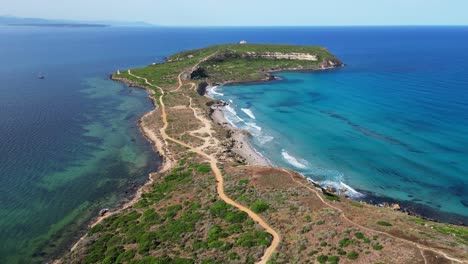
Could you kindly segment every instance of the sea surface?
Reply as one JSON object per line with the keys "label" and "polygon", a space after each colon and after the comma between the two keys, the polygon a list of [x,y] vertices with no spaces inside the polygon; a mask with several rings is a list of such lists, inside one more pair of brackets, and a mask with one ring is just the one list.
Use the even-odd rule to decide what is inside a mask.
{"label": "sea surface", "polygon": [[[140,133],[137,124],[138,117],[152,108],[145,91],[128,87],[108,79],[108,74],[115,71],[159,62],[172,53],[213,44],[230,43],[244,39],[250,42],[271,43],[284,43],[325,46],[348,65],[341,69],[309,73],[280,73],[284,80],[269,83],[218,88],[218,97],[233,103],[229,106],[237,114],[230,117],[234,124],[257,135],[252,142],[263,155],[277,165],[292,168],[322,183],[340,187],[349,186],[348,193],[362,199],[395,200],[440,220],[467,223],[468,115],[468,28],[454,27],[355,28],[351,27],[283,28],[83,28],[0,27],[0,242],[0,263],[41,263],[64,252],[83,231],[87,223],[101,208],[116,208],[147,179],[148,173],[157,169],[161,161]],[[46,76],[44,80],[36,79],[40,74]]]}
{"label": "sea surface", "polygon": [[275,74],[283,80],[264,83],[218,87],[210,92],[212,96],[230,103],[224,110],[231,124],[252,134],[252,143],[259,153],[276,165],[293,169],[324,186],[332,187],[354,198],[380,204],[386,202],[399,204],[410,212],[444,222],[468,224],[468,49],[468,28],[433,27],[429,28],[332,28],[308,35],[309,42],[324,45],[348,65],[344,68],[312,72],[286,72]]}

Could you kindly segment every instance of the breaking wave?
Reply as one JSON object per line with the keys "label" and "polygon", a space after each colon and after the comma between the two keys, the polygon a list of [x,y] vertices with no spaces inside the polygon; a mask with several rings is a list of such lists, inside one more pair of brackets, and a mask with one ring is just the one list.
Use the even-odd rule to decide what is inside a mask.
{"label": "breaking wave", "polygon": [[360,198],[364,196],[363,194],[357,191],[348,185],[341,181],[338,181],[326,180],[324,181],[320,181],[319,184],[324,187],[330,187],[336,190],[339,194],[344,194],[349,197],[354,198]]}
{"label": "breaking wave", "polygon": [[207,94],[209,95],[207,96],[213,97],[214,95],[219,96],[224,96],[224,94],[217,92],[217,90],[218,86],[214,86],[210,88],[209,87]]}
{"label": "breaking wave", "polygon": [[256,119],[255,115],[253,113],[250,109],[242,108],[241,109],[242,111],[247,114],[250,118],[255,119]]}
{"label": "breaking wave", "polygon": [[307,167],[307,163],[306,161],[301,159],[300,161],[294,157],[289,154],[288,152],[283,149],[281,153],[283,157],[288,163],[297,168],[304,169],[308,168]]}

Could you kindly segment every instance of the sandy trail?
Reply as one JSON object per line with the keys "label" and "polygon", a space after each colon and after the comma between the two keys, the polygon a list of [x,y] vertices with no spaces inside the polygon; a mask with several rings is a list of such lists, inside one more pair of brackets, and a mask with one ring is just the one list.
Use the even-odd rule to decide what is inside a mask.
{"label": "sandy trail", "polygon": [[427,260],[424,254],[423,250],[431,251],[440,255],[451,261],[459,263],[468,263],[467,261],[462,260],[448,256],[447,254],[437,249],[422,245],[418,243],[409,240],[394,236],[388,233],[381,231],[368,228],[357,223],[348,218],[340,208],[334,206],[328,202],[319,194],[317,190],[314,189],[300,181],[296,180],[293,174],[289,171],[285,169],[281,169],[285,172],[290,176],[293,181],[302,186],[315,193],[322,203],[340,212],[341,216],[347,221],[353,225],[357,226],[362,229],[371,232],[377,233],[388,236],[396,240],[411,244],[419,249],[423,258],[424,262],[427,263]]}
{"label": "sandy trail", "polygon": [[[202,59],[193,66],[191,70],[192,70],[192,72],[203,62],[204,62],[210,58],[218,53],[218,51],[215,52],[209,55]],[[178,76],[178,87],[170,92],[175,92],[179,91],[182,87],[184,85],[182,80],[182,76],[185,72],[186,71],[182,71]],[[195,89],[195,83],[191,82],[193,83],[189,83],[191,86],[190,90],[191,89]]]}
{"label": "sandy trail", "polygon": [[[211,125],[210,121],[200,116],[197,111],[192,105],[192,98],[188,96],[190,103],[190,107],[194,113],[195,118],[202,122],[203,126],[199,131],[206,132],[208,134],[206,143],[201,147],[195,148],[181,141],[171,137],[166,132],[168,125],[166,107],[163,100],[165,93],[161,87],[151,84],[147,79],[133,74],[129,70],[128,73],[132,76],[144,80],[147,85],[154,87],[160,90],[161,94],[159,98],[159,102],[161,110],[161,115],[163,123],[163,127],[159,130],[165,142],[171,141],[187,148],[188,150],[206,158],[209,162],[211,168],[217,180],[217,192],[220,198],[225,202],[248,214],[252,219],[265,229],[265,231],[272,235],[273,239],[271,245],[266,250],[260,261],[256,263],[262,264],[266,264],[278,246],[281,240],[280,235],[258,215],[249,208],[234,201],[225,194],[224,187],[224,179],[220,169],[217,165],[218,161],[216,157],[205,153],[202,149],[209,145],[209,140],[213,139]],[[172,91],[173,92],[178,91],[184,85],[181,79],[183,72],[178,77],[179,85],[177,89]],[[217,53],[215,53],[201,60],[203,61]]]}

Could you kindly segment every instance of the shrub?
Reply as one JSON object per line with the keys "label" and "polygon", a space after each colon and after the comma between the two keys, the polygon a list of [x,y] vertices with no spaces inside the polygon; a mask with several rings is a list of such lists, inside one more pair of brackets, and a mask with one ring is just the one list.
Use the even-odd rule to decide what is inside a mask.
{"label": "shrub", "polygon": [[383,246],[379,244],[374,244],[376,245],[372,245],[372,248],[375,250],[382,250],[383,248]]}
{"label": "shrub", "polygon": [[347,247],[349,245],[353,244],[353,241],[347,238],[345,238],[339,241],[339,246],[342,247]]}
{"label": "shrub", "polygon": [[103,226],[102,224],[98,224],[94,226],[88,231],[88,236],[90,236],[94,234],[102,231],[103,230]]}
{"label": "shrub", "polygon": [[346,255],[347,253],[347,252],[340,248],[339,250],[338,248],[338,254],[341,255]]}
{"label": "shrub", "polygon": [[219,217],[224,218],[226,215],[231,206],[226,203],[223,201],[218,201],[212,206],[211,206],[210,210],[211,214]]}
{"label": "shrub", "polygon": [[238,223],[234,223],[236,224],[229,225],[226,230],[231,234],[236,233],[241,233],[243,229],[242,230],[242,225]]}
{"label": "shrub", "polygon": [[248,217],[247,213],[240,211],[238,212],[227,212],[227,213],[224,218],[227,222],[232,223],[239,223],[244,222],[247,218]]}
{"label": "shrub", "polygon": [[324,193],[325,198],[331,201],[338,201],[339,203],[340,199],[337,195],[329,193]]}
{"label": "shrub", "polygon": [[328,263],[332,264],[336,264],[339,263],[340,258],[337,256],[329,256],[328,259]]}
{"label": "shrub", "polygon": [[393,225],[385,221],[378,221],[377,224],[383,226],[391,226]]}
{"label": "shrub", "polygon": [[328,260],[328,256],[324,255],[320,255],[317,257],[317,261],[320,263],[324,263]]}
{"label": "shrub", "polygon": [[241,179],[243,180],[239,180],[239,184],[244,185],[249,183],[250,181],[250,179]]}
{"label": "shrub", "polygon": [[347,254],[347,258],[351,260],[354,260],[358,258],[359,254],[357,252],[353,251],[351,251],[351,252]]}
{"label": "shrub", "polygon": [[259,245],[263,245],[264,246],[269,245],[271,237],[271,235],[265,232],[261,231],[253,231],[255,232],[246,233],[241,236],[236,242],[236,244],[245,247],[251,247]]}
{"label": "shrub", "polygon": [[235,260],[239,258],[239,255],[238,254],[234,252],[230,252],[227,257],[229,258],[227,259],[234,260]]}
{"label": "shrub", "polygon": [[258,201],[252,206],[252,210],[256,213],[261,213],[265,211],[269,208],[269,204],[263,201]]}
{"label": "shrub", "polygon": [[363,233],[359,232],[357,232],[356,234],[355,232],[355,237],[359,239],[364,239],[365,237]]}
{"label": "shrub", "polygon": [[211,172],[211,167],[208,165],[198,165],[196,169],[198,171],[196,172],[203,173],[207,173]]}

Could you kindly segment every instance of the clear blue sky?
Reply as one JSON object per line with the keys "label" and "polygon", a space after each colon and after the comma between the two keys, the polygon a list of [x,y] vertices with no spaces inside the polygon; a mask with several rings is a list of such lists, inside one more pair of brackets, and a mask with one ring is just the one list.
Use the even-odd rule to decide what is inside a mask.
{"label": "clear blue sky", "polygon": [[320,0],[214,0],[47,0],[43,1],[35,0],[1,0],[0,15],[10,15],[26,17],[55,18],[81,20],[108,20],[141,21],[162,25],[216,26],[235,25],[243,26],[256,25],[264,26],[281,25],[285,26],[298,25],[468,25],[468,0]]}

